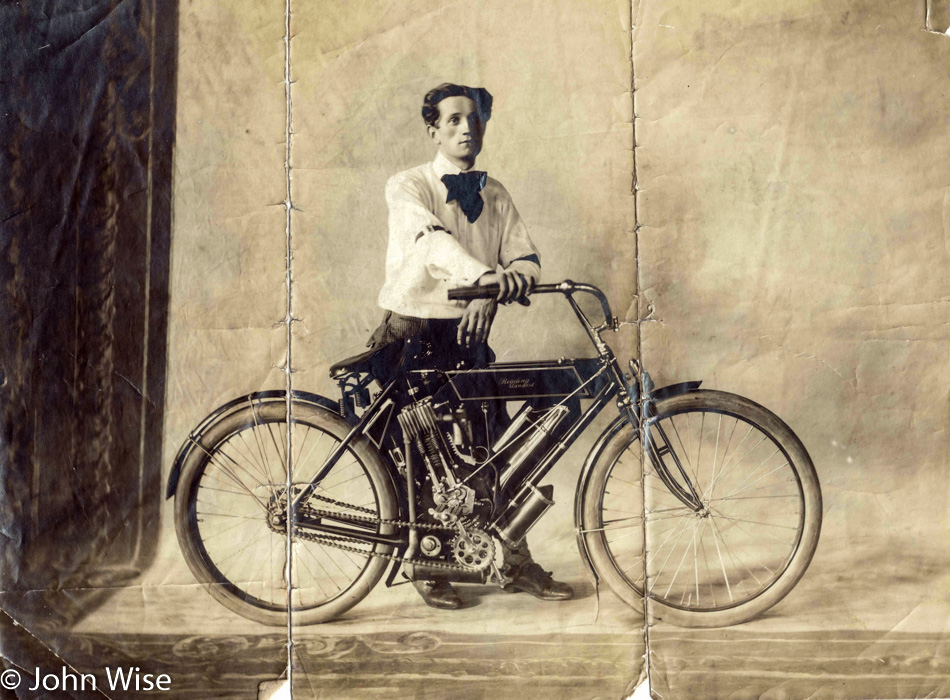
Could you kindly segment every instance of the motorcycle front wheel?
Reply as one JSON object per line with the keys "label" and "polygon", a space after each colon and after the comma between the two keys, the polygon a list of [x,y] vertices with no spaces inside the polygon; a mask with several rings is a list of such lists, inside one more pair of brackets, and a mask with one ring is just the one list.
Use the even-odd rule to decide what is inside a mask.
{"label": "motorcycle front wheel", "polygon": [[[808,452],[788,426],[770,411],[750,400],[725,392],[699,390],[658,400],[644,426],[646,451],[634,426],[626,423],[610,438],[592,468],[583,500],[581,529],[594,570],[622,600],[639,609],[645,604],[650,617],[686,627],[720,627],[746,622],[775,605],[791,591],[807,569],[817,546],[823,512],[819,481]],[[681,494],[695,494],[693,504]]]}
{"label": "motorcycle front wheel", "polygon": [[[292,494],[304,489],[351,427],[341,418],[323,407],[294,402],[288,424],[285,400],[255,401],[226,415],[201,432],[183,467],[175,498],[175,524],[180,547],[193,574],[218,602],[244,617],[268,625],[306,625],[334,619],[365,597],[381,578],[389,561],[374,554],[389,554],[393,549],[389,545],[343,542],[352,552],[307,538],[308,533],[294,526],[288,534],[287,521],[296,521],[296,514],[288,514],[288,482]],[[309,499],[307,505],[344,514],[390,519],[399,518],[395,489],[378,452],[363,439],[354,440],[314,491],[322,499]],[[391,525],[375,524],[368,531],[392,535]],[[287,446],[288,429],[292,431],[290,452]]]}

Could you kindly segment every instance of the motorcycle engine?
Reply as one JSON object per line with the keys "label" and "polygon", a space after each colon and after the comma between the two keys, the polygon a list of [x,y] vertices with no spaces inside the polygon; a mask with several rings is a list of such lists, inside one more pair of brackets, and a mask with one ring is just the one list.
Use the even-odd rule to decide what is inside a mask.
{"label": "motorcycle engine", "polygon": [[[464,528],[480,528],[490,521],[494,508],[494,472],[491,466],[480,469],[479,457],[487,458],[487,451],[473,444],[471,422],[464,408],[460,405],[452,406],[448,403],[434,404],[430,396],[409,405],[400,412],[398,420],[402,429],[414,445],[419,458],[414,469],[417,484],[418,512],[420,517],[444,524],[453,525],[459,521]],[[434,531],[425,538],[423,553],[431,557],[457,557],[458,544],[455,535],[448,531]]]}

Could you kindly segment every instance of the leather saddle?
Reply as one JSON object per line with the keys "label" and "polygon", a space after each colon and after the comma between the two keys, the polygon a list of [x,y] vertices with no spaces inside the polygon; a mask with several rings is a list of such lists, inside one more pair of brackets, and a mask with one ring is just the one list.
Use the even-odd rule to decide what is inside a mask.
{"label": "leather saddle", "polygon": [[372,348],[364,352],[348,358],[334,364],[329,368],[329,376],[335,380],[347,374],[356,373],[371,373],[373,369],[373,358],[385,348]]}

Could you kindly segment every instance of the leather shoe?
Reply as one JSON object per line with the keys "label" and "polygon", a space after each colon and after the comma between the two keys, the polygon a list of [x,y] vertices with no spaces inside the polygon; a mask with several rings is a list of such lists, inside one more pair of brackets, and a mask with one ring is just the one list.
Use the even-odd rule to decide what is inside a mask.
{"label": "leather shoe", "polygon": [[446,581],[413,581],[413,585],[420,594],[427,605],[440,609],[457,609],[462,607],[463,603],[461,599],[457,594],[451,584]]}
{"label": "leather shoe", "polygon": [[552,572],[545,572],[536,562],[530,562],[518,570],[510,583],[504,589],[511,592],[524,591],[542,600],[553,601],[571,600],[574,596],[574,590],[566,583],[555,581],[552,577]]}

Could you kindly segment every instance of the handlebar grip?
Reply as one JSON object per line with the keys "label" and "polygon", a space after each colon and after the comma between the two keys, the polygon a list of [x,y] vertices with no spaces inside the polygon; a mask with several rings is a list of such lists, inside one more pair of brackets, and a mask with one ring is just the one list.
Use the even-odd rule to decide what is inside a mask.
{"label": "handlebar grip", "polygon": [[485,298],[494,298],[498,296],[500,289],[499,284],[490,284],[492,285],[461,287],[448,290],[448,300],[467,300]]}
{"label": "handlebar grip", "polygon": [[[573,298],[574,293],[581,292],[593,295],[600,302],[605,318],[604,324],[599,329],[610,328],[617,330],[618,326],[616,320],[612,315],[608,301],[602,291],[595,286],[583,283],[576,283],[568,279],[556,284],[537,284],[532,291],[532,295],[546,293],[559,293],[566,296],[590,334],[599,330],[593,328]],[[483,298],[497,298],[501,287],[497,284],[492,285],[461,287],[448,290],[448,300],[467,300]],[[528,306],[531,302],[527,298],[519,300],[522,305]]]}

